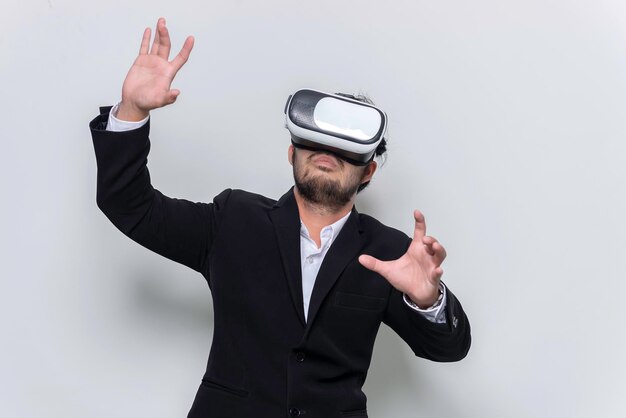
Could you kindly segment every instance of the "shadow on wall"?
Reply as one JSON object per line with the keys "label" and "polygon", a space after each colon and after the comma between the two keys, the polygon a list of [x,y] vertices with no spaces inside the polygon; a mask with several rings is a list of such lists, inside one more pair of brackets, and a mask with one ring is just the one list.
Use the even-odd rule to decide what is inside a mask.
{"label": "shadow on wall", "polygon": [[[467,405],[461,405],[462,401],[451,397],[449,388],[441,386],[441,381],[432,378],[432,374],[437,372],[436,367],[446,367],[445,363],[433,363],[427,360],[416,357],[406,344],[393,330],[383,324],[379,331],[369,372],[364,391],[368,397],[368,415],[373,418],[382,418],[392,416],[396,418],[460,418],[474,416],[468,409]],[[488,414],[484,416],[499,416]],[[419,370],[422,365],[424,370]]]}
{"label": "shadow on wall", "polygon": [[[141,272],[130,274],[127,281],[133,310],[138,316],[150,318],[150,322],[159,327],[159,332],[168,335],[183,334],[189,333],[197,335],[200,330],[203,334],[209,329],[212,336],[213,320],[213,308],[211,295],[207,283],[201,275],[197,274],[191,280],[173,275],[142,270]],[[198,291],[201,287],[204,291]]]}

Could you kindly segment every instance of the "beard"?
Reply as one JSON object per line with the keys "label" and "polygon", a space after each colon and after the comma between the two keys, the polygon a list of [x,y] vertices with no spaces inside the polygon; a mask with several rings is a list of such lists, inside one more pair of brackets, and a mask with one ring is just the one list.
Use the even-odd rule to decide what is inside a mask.
{"label": "beard", "polygon": [[[293,173],[296,187],[301,196],[307,201],[311,203],[329,209],[331,212],[337,210],[349,203],[356,193],[365,175],[365,169],[359,172],[351,173],[345,180],[345,185],[341,181],[328,178],[322,174],[317,174],[303,164],[299,164],[297,149],[294,149],[293,158]],[[306,159],[310,160],[320,153],[313,153]],[[339,160],[340,168],[344,166],[344,161]]]}

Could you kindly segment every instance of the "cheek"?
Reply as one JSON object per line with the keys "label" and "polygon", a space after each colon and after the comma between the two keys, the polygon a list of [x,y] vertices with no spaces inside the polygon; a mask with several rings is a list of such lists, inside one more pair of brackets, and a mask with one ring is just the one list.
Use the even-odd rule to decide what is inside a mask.
{"label": "cheek", "polygon": [[349,171],[349,175],[345,177],[350,184],[352,186],[360,184],[365,176],[366,173],[364,169],[359,167],[351,166],[346,166],[346,167]]}

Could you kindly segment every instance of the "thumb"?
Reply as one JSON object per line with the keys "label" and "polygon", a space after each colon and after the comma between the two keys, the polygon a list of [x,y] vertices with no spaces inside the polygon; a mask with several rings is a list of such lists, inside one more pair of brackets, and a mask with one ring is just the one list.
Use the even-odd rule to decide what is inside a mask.
{"label": "thumb", "polygon": [[387,262],[379,260],[373,256],[367,255],[361,255],[358,260],[362,265],[366,268],[382,275],[386,274],[387,268]]}
{"label": "thumb", "polygon": [[175,102],[180,93],[180,90],[176,89],[171,89],[168,93],[168,104],[171,104]]}

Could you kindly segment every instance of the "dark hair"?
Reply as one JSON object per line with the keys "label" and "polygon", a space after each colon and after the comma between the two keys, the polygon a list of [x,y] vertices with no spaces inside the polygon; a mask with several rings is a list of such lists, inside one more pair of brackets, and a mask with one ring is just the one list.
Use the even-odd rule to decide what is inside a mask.
{"label": "dark hair", "polygon": [[[380,158],[381,166],[385,162],[387,154],[387,138],[383,137],[381,141],[378,145],[376,149],[374,154],[375,158]],[[361,94],[354,95],[345,93],[334,93],[337,95],[345,97],[362,102],[372,105],[376,105],[374,103],[367,95]],[[369,185],[369,181],[358,186],[357,193],[360,192]]]}

